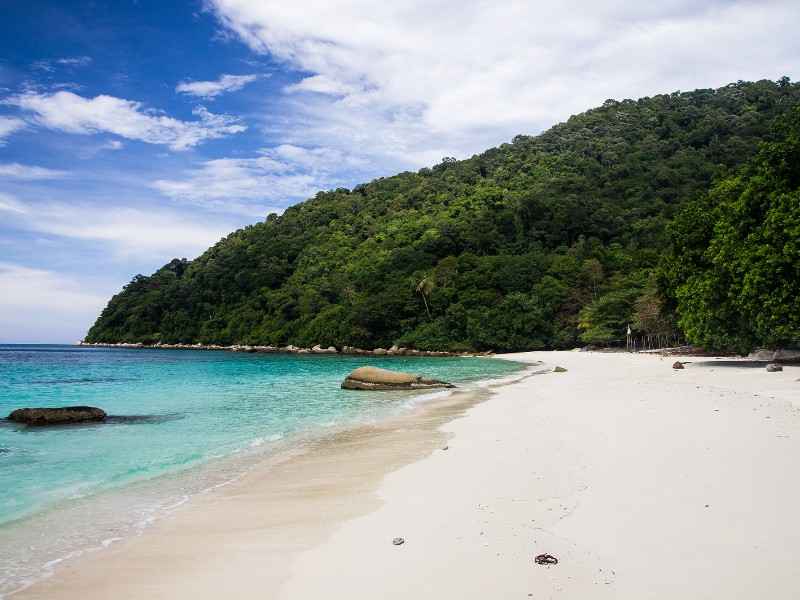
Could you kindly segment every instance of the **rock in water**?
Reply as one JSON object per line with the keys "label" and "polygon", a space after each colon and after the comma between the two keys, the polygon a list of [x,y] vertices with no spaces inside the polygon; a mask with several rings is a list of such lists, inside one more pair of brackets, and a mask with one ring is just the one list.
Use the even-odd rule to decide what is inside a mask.
{"label": "rock in water", "polygon": [[97,421],[103,421],[107,416],[106,412],[99,408],[84,406],[68,406],[70,407],[52,408],[26,408],[14,410],[8,417],[9,420],[35,425],[48,425]]}
{"label": "rock in water", "polygon": [[683,364],[679,361],[676,361],[672,366],[673,369],[684,369],[684,368]]}
{"label": "rock in water", "polygon": [[406,389],[410,390],[440,388],[454,388],[453,384],[406,373],[393,371],[369,366],[365,366],[357,369],[350,373],[340,386],[344,389],[373,390],[391,390]]}
{"label": "rock in water", "polygon": [[767,365],[766,366],[766,371],[771,372],[779,372],[783,370],[782,366],[780,364],[776,363],[771,363]]}

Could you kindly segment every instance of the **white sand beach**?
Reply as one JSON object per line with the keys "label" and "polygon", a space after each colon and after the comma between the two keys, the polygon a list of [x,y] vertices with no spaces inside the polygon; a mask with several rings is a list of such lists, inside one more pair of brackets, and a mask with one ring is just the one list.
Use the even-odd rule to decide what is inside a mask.
{"label": "white sand beach", "polygon": [[[562,366],[567,372],[538,375],[495,389],[487,400],[468,407],[464,397],[372,429],[363,429],[263,474],[254,474],[193,503],[139,537],[59,565],[53,577],[24,591],[14,598],[96,598],[429,599],[676,599],[797,599],[800,590],[800,365],[787,365],[778,374],[721,359],[618,353],[534,352],[505,357]],[[547,552],[559,563],[539,566],[533,558]],[[671,368],[676,360],[687,361],[682,371]]]}

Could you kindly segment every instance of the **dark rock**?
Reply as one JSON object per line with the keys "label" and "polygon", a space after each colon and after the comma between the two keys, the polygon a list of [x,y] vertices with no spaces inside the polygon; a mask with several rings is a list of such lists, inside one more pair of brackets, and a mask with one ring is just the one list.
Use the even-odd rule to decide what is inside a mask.
{"label": "dark rock", "polygon": [[411,390],[441,388],[454,388],[454,384],[401,372],[392,371],[369,366],[365,366],[357,369],[350,373],[341,385],[342,389],[375,390],[391,390],[404,389]]}
{"label": "dark rock", "polygon": [[393,543],[395,546],[401,545],[404,543],[404,539],[401,537],[396,537],[398,538],[394,538]]}
{"label": "dark rock", "polygon": [[106,412],[99,408],[83,406],[69,406],[71,407],[51,408],[28,408],[18,409],[12,412],[8,417],[9,420],[35,425],[47,425],[75,423],[94,421],[102,421],[107,417]]}
{"label": "dark rock", "polygon": [[776,363],[771,363],[766,365],[766,370],[769,372],[779,372],[783,370],[782,366],[780,364]]}
{"label": "dark rock", "polygon": [[567,369],[560,366],[556,366],[552,371],[556,373],[567,372]]}
{"label": "dark rock", "polygon": [[679,361],[676,361],[672,366],[673,369],[684,369],[683,363]]}

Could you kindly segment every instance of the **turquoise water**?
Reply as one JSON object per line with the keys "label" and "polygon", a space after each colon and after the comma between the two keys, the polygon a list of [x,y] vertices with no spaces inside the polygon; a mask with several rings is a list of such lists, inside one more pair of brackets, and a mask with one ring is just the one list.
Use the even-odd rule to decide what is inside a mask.
{"label": "turquoise water", "polygon": [[480,387],[490,380],[518,376],[527,365],[494,359],[250,354],[197,350],[155,350],[54,346],[0,346],[0,418],[18,407],[88,405],[101,407],[110,415],[106,423],[51,427],[30,427],[0,419],[0,597],[30,584],[68,555],[99,547],[135,533],[193,495],[238,478],[252,462],[288,456],[309,441],[344,426],[385,418],[433,395],[416,392],[365,392],[341,390],[339,384],[352,369],[367,364],[415,373],[453,382],[461,388]]}

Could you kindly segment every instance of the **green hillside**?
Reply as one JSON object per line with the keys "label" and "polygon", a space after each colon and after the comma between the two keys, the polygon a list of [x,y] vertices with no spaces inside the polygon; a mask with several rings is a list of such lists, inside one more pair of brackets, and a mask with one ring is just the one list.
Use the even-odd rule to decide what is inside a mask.
{"label": "green hillside", "polygon": [[800,85],[781,81],[741,82],[720,88],[668,94],[637,100],[609,101],[537,136],[524,136],[466,160],[444,159],[441,164],[345,189],[330,190],[226,237],[194,261],[174,260],[150,276],[139,275],[114,296],[87,335],[86,342],[257,344],[387,347],[395,343],[424,350],[511,350],[566,347],[624,339],[628,325],[642,336],[675,336],[678,284],[658,270],[660,261],[676,260],[665,231],[681,205],[706,197],[715,175],[722,179],[757,154],[761,142],[777,141],[782,134],[770,126],[779,114],[792,114],[800,95]]}

